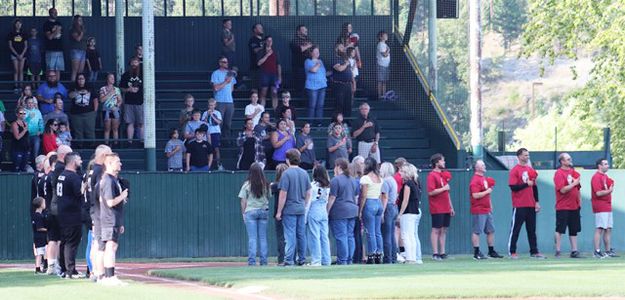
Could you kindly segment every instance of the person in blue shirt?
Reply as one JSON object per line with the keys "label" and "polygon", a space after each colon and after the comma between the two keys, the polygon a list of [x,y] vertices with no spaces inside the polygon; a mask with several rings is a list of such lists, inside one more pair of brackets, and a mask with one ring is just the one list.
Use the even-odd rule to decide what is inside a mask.
{"label": "person in blue shirt", "polygon": [[323,111],[327,86],[326,71],[323,62],[319,57],[319,49],[317,45],[310,47],[309,57],[311,58],[306,59],[304,65],[306,76],[305,88],[309,99],[308,110],[308,117],[310,122],[320,125],[323,117]]}
{"label": "person in blue shirt", "polygon": [[217,102],[217,110],[221,113],[223,118],[222,129],[222,133],[223,137],[230,138],[232,120],[234,109],[233,99],[232,94],[234,86],[237,83],[236,78],[237,73],[233,70],[230,70],[228,66],[228,60],[225,56],[221,56],[218,61],[219,63],[219,69],[213,71],[211,78],[211,82],[213,86],[214,96]]}
{"label": "person in blue shirt", "polygon": [[67,98],[68,93],[64,85],[58,81],[58,77],[57,73],[53,70],[48,70],[46,73],[46,82],[39,86],[37,90],[37,98],[39,102],[39,109],[42,115],[46,115],[54,110],[54,95],[59,92],[63,97],[64,102]]}

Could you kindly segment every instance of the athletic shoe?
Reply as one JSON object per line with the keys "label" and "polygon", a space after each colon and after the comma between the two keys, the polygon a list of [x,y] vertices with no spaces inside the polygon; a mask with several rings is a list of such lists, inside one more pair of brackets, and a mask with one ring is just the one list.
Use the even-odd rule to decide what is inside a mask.
{"label": "athletic shoe", "polygon": [[509,258],[515,260],[519,259],[519,258],[518,254],[515,253],[511,253],[509,257],[511,257]]}
{"label": "athletic shoe", "polygon": [[405,257],[403,253],[397,253],[397,259],[396,259],[398,263],[404,263],[406,261]]}
{"label": "athletic shoe", "polygon": [[477,253],[473,255],[473,259],[478,260],[484,260],[489,259],[485,256],[480,252]]}
{"label": "athletic shoe", "polygon": [[432,257],[433,260],[436,261],[442,261],[442,257],[438,254],[433,254]]}
{"label": "athletic shoe", "polygon": [[418,260],[417,259],[415,263],[419,265],[422,265],[423,264],[423,260],[419,259]]}
{"label": "athletic shoe", "polygon": [[613,248],[609,249],[611,250],[605,252],[605,254],[606,256],[614,258],[615,257],[619,257],[615,252]]}
{"label": "athletic shoe", "polygon": [[36,275],[47,275],[47,273],[40,270],[37,270],[33,273]]}
{"label": "athletic shoe", "polygon": [[120,280],[119,280],[117,276],[114,276],[110,277],[105,277],[97,282],[105,286],[124,286],[128,285],[128,284]]}
{"label": "athletic shoe", "polygon": [[225,171],[225,169],[222,164],[219,164],[218,167],[218,171]]}
{"label": "athletic shoe", "polygon": [[445,260],[449,258],[450,257],[446,254],[441,254],[439,255],[442,260]]}
{"label": "athletic shoe", "polygon": [[321,263],[317,263],[313,264],[312,263],[308,263],[307,265],[306,263],[306,266],[313,267],[321,267],[322,265]]}
{"label": "athletic shoe", "polygon": [[579,251],[572,251],[570,254],[570,258],[584,258]]}
{"label": "athletic shoe", "polygon": [[503,256],[499,254],[495,251],[492,251],[488,253],[488,257],[493,258],[503,258]]}
{"label": "athletic shoe", "polygon": [[84,274],[79,273],[75,273],[71,275],[66,275],[65,278],[68,279],[80,279],[85,278],[84,275]]}
{"label": "athletic shoe", "polygon": [[596,251],[596,249],[593,253],[593,257],[596,258],[602,259],[608,257],[606,253],[602,253],[601,251]]}
{"label": "athletic shoe", "polygon": [[546,259],[547,257],[540,253],[534,253],[536,254],[532,254],[531,257],[537,259]]}
{"label": "athletic shoe", "polygon": [[561,251],[556,251],[554,255],[555,258],[560,258],[561,256]]}

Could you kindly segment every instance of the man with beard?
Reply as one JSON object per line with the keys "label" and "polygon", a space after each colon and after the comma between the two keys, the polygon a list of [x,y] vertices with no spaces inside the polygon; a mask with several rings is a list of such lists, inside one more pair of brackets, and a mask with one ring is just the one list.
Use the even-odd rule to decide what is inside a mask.
{"label": "man with beard", "polygon": [[77,173],[81,166],[82,162],[80,155],[74,151],[65,155],[65,168],[62,173],[58,176],[55,191],[58,201],[58,218],[61,229],[63,245],[62,249],[64,256],[64,261],[60,261],[65,264],[65,278],[76,279],[84,276],[75,270],[77,249],[80,243],[82,236],[82,218],[81,214],[83,201],[82,188],[82,176]]}
{"label": "man with beard", "polygon": [[258,54],[263,48],[264,33],[262,24],[257,23],[252,26],[253,36],[248,41],[250,67],[249,70],[252,77],[252,83],[254,87],[258,82],[258,75],[259,67],[257,64],[258,58]]}
{"label": "man with beard", "polygon": [[296,29],[295,36],[293,40],[290,45],[291,50],[292,54],[292,66],[294,85],[296,91],[302,91],[304,88],[305,78],[304,63],[307,58],[305,53],[309,48],[313,46],[313,42],[309,37],[307,28],[303,25],[298,25]]}
{"label": "man with beard", "polygon": [[62,29],[62,24],[57,19],[58,14],[56,8],[49,8],[49,17],[43,26],[43,30],[45,37],[45,50],[46,68],[56,74],[57,78],[60,78],[60,72],[64,70],[63,38]]}
{"label": "man with beard", "polygon": [[139,58],[134,57],[130,59],[130,70],[126,71],[121,77],[120,86],[121,90],[125,93],[124,102],[124,112],[123,119],[127,126],[127,136],[131,144],[134,136],[136,126],[137,138],[142,140],[143,136],[143,100],[143,89],[142,76]]}
{"label": "man with beard", "polygon": [[[54,165],[54,169],[50,172],[46,183],[49,187],[52,195],[50,201],[49,212],[47,220],[49,242],[52,242],[52,248],[48,256],[49,262],[49,273],[55,273],[58,275],[62,275],[65,271],[65,262],[63,249],[64,249],[65,242],[62,236],[62,231],[59,218],[58,204],[59,198],[56,192],[58,178],[65,169],[65,158],[69,153],[73,152],[69,146],[61,145],[57,150],[57,160]],[[54,269],[52,267],[57,258],[58,255],[58,263]]]}
{"label": "man with beard", "polygon": [[44,116],[54,110],[54,104],[55,94],[60,93],[65,101],[67,97],[67,90],[63,84],[59,82],[59,78],[57,73],[53,70],[48,70],[46,73],[46,82],[40,85],[37,91],[37,97],[39,104],[39,109],[42,115]]}

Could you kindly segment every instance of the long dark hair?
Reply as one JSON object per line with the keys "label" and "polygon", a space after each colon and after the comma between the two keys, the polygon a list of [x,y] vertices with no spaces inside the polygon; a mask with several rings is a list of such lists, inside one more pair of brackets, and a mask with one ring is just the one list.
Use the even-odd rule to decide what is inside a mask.
{"label": "long dark hair", "polygon": [[[72,20],[71,31],[83,32],[84,30],[84,24],[79,24],[77,20],[82,19],[82,16],[78,14],[77,14],[73,16]],[[84,23],[84,20],[83,21]]]}
{"label": "long dark hair", "polygon": [[259,198],[267,194],[269,190],[269,183],[266,178],[263,171],[262,167],[257,163],[253,163],[250,168],[248,174],[247,181],[250,186],[250,190],[252,194],[257,198]]}
{"label": "long dark hair", "polygon": [[[83,73],[78,73],[75,80],[74,85],[74,90],[82,90],[82,89],[86,90],[90,90],[90,88],[89,83],[85,74]],[[83,86],[81,87],[79,86],[78,79],[81,75],[85,80],[85,82]]]}
{"label": "long dark hair", "polygon": [[55,133],[53,132],[51,125],[58,121],[55,119],[50,119],[46,122],[44,132],[47,133]]}
{"label": "long dark hair", "polygon": [[352,23],[347,22],[343,23],[343,24],[341,28],[341,32],[338,38],[337,39],[337,43],[345,44],[348,39],[349,41],[349,37],[348,26]]}
{"label": "long dark hair", "polygon": [[374,158],[368,157],[367,159],[366,157],[364,164],[365,168],[364,169],[364,174],[374,173],[375,175],[379,176],[378,165],[377,167],[377,162]]}
{"label": "long dark hair", "polygon": [[313,180],[320,184],[318,185],[323,188],[329,187],[330,183],[329,177],[328,173],[326,169],[323,165],[319,164],[320,165],[316,165],[313,169]]}

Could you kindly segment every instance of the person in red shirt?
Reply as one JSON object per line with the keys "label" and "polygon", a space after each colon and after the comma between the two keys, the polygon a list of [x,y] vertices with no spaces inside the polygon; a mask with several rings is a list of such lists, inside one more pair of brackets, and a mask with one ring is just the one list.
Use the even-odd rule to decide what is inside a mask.
{"label": "person in red shirt", "polygon": [[516,245],[521,228],[525,222],[530,250],[530,254],[532,258],[542,259],[547,258],[538,251],[536,233],[536,215],[541,209],[538,199],[538,191],[536,184],[537,173],[531,166],[529,160],[529,151],[525,148],[520,148],[516,153],[518,159],[518,163],[509,173],[509,186],[511,190],[513,210],[511,231],[509,238],[509,254],[512,259],[519,259],[518,254],[516,252]]}
{"label": "person in red shirt", "polygon": [[483,255],[479,249],[480,241],[479,235],[483,232],[487,235],[488,252],[488,256],[492,258],[504,258],[494,250],[494,235],[495,231],[492,213],[491,196],[494,186],[494,179],[485,177],[486,168],[485,163],[481,160],[476,160],[474,167],[475,173],[471,180],[469,188],[470,194],[470,210],[472,217],[472,233],[471,238],[474,249],[474,259],[478,260],[487,259],[487,257]]}
{"label": "person in red shirt", "polygon": [[443,174],[443,169],[445,169],[445,160],[442,154],[438,153],[433,155],[430,159],[433,169],[428,175],[427,180],[427,188],[429,204],[432,222],[431,241],[434,260],[442,260],[448,257],[445,251],[445,243],[447,230],[450,224],[451,217],[456,215],[452,205],[449,193],[450,187],[448,181],[451,178]]}
{"label": "person in red shirt", "polygon": [[56,132],[59,126],[59,122],[55,119],[49,119],[46,123],[44,132],[43,137],[43,154],[45,155],[51,152],[56,151],[59,145],[57,141],[57,137]]}
{"label": "person in red shirt", "polygon": [[[607,174],[609,167],[609,163],[604,157],[596,161],[597,171],[593,176],[591,180],[591,198],[592,208],[595,218],[595,224],[594,245],[595,249],[593,255],[595,258],[614,257],[618,257],[611,247],[611,232],[613,224],[611,198],[612,193],[614,190],[614,182]],[[600,243],[602,236],[605,248],[605,252],[601,251]]]}
{"label": "person in red shirt", "polygon": [[[397,184],[397,190],[400,191],[403,186],[403,180],[399,171],[403,165],[407,163],[406,159],[402,157],[397,157],[394,162],[394,165],[396,172],[393,176]],[[398,242],[398,248],[399,252],[397,256],[399,262],[403,263],[405,260],[405,249],[403,245],[403,242],[400,237],[401,231],[399,227],[399,223],[395,223],[395,237]],[[402,204],[398,196],[395,202],[398,207]]]}
{"label": "person in red shirt", "polygon": [[581,231],[580,209],[581,197],[580,188],[581,190],[580,178],[580,174],[573,169],[573,162],[571,156],[567,153],[563,153],[558,157],[561,167],[557,169],[554,175],[554,181],[556,197],[556,221],[555,238],[556,258],[560,258],[561,242],[561,237],[566,231],[568,226],[571,249],[570,258],[581,258],[580,254],[577,249],[577,233]]}

